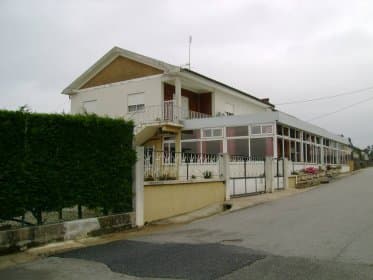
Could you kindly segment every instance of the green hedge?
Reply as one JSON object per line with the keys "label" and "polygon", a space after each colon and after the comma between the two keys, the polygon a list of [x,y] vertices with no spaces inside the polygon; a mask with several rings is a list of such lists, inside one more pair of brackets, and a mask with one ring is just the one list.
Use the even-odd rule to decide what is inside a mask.
{"label": "green hedge", "polygon": [[85,116],[77,115],[40,114],[21,112],[0,111],[0,219],[10,219],[30,211],[41,224],[42,220],[41,213],[47,211],[58,211],[63,208],[78,205],[101,209],[103,213],[128,211],[132,209],[132,167],[136,159],[135,152],[132,148],[133,134],[133,124],[119,119],[102,118],[92,115]]}

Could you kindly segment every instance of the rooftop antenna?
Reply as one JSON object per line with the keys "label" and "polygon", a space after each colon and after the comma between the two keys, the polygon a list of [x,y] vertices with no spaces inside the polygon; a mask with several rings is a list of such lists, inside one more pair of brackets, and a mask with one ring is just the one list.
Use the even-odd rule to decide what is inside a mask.
{"label": "rooftop antenna", "polygon": [[190,34],[189,39],[189,53],[188,60],[188,64],[187,64],[189,68],[190,71],[191,68],[191,64],[190,60],[191,56],[191,49],[192,37]]}
{"label": "rooftop antenna", "polygon": [[187,67],[190,71],[191,67],[191,61],[190,63],[191,55],[191,49],[192,37],[190,34],[189,38],[188,47],[188,63],[181,65],[182,68]]}

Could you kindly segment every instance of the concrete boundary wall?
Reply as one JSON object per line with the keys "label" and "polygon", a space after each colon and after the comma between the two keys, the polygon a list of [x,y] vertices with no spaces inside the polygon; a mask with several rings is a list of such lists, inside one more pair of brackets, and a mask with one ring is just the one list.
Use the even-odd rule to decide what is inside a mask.
{"label": "concrete boundary wall", "polygon": [[106,233],[117,231],[134,227],[134,212],[126,213],[100,217],[70,221],[45,225],[21,228],[12,230],[0,231],[0,255],[3,254],[24,250],[28,248],[45,244],[57,241],[63,241],[83,238],[89,236],[94,236]]}
{"label": "concrete boundary wall", "polygon": [[215,203],[224,202],[226,197],[225,184],[223,180],[198,180],[194,181],[169,181],[153,183],[147,182],[144,187],[144,222],[150,222],[194,211]]}

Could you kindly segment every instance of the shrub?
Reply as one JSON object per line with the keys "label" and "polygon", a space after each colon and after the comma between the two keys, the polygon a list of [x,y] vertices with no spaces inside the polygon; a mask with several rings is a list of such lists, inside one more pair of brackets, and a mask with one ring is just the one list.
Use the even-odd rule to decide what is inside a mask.
{"label": "shrub", "polygon": [[42,221],[42,212],[49,211],[57,211],[63,208],[77,205],[102,209],[103,214],[132,210],[132,166],[135,162],[136,158],[135,152],[132,148],[133,128],[132,122],[99,117],[94,115],[79,116],[51,114],[38,114],[26,112],[18,112],[0,111],[0,171],[0,219],[7,219],[22,215],[27,211],[31,211],[40,225]]}
{"label": "shrub", "polygon": [[312,167],[308,167],[304,169],[305,173],[310,174],[317,174],[319,170],[317,169],[319,168]]}
{"label": "shrub", "polygon": [[203,177],[206,179],[212,178],[212,172],[208,170],[207,170],[203,172]]}

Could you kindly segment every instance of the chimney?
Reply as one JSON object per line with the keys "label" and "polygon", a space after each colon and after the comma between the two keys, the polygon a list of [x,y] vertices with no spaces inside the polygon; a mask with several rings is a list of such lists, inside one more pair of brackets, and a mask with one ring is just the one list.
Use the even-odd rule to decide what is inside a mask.
{"label": "chimney", "polygon": [[268,98],[262,98],[261,100],[265,103],[269,104],[269,100],[271,99]]}

